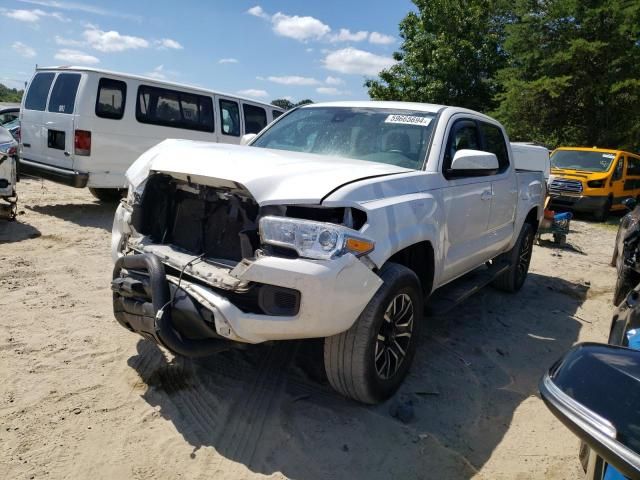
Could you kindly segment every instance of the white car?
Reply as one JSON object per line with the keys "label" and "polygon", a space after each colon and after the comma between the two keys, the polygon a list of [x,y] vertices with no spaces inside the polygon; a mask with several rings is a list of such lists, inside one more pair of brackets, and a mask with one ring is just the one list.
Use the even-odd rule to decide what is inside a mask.
{"label": "white car", "polygon": [[[115,263],[113,283],[115,317],[122,325],[182,356],[204,356],[240,343],[324,337],[324,368],[333,387],[346,396],[365,403],[377,403],[393,394],[408,371],[415,350],[426,299],[430,307],[446,305],[452,294],[446,286],[471,271],[480,271],[466,293],[492,281],[503,290],[516,291],[524,284],[531,256],[534,235],[543,212],[544,182],[542,172],[516,172],[505,130],[492,118],[463,108],[401,102],[343,102],[310,105],[290,111],[250,141],[247,147],[168,139],[143,154],[128,171],[129,193],[115,213],[112,242]],[[449,293],[438,301],[436,291]]]}

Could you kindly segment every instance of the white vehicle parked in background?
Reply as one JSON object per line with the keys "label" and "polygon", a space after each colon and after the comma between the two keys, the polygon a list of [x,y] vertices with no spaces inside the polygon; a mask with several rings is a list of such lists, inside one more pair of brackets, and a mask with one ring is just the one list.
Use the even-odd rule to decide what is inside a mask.
{"label": "white vehicle parked in background", "polygon": [[16,184],[18,179],[17,174],[18,144],[10,132],[0,125],[0,219],[5,219],[12,220],[16,217],[17,211],[17,200]]}
{"label": "white vehicle parked in background", "polygon": [[208,90],[137,76],[83,67],[54,67],[37,69],[24,95],[20,114],[22,139],[21,172],[76,187],[88,187],[96,197],[102,200],[112,200],[119,197],[119,190],[126,186],[125,171],[142,153],[166,138],[178,138],[237,144],[243,134],[257,133],[282,112],[279,108],[259,102]]}
{"label": "white vehicle parked in background", "polygon": [[324,337],[324,366],[331,385],[342,394],[365,403],[376,403],[392,395],[407,373],[415,350],[425,302],[432,311],[443,312],[488,282],[510,293],[519,290],[526,278],[536,230],[543,212],[544,178],[540,172],[517,172],[504,128],[490,117],[462,108],[402,102],[340,102],[306,106],[288,112],[253,139],[249,146],[230,146],[167,139],[141,156],[127,173],[130,190],[115,214],[112,242],[115,263],[112,286],[115,318],[125,327],[183,356],[205,356],[239,343]]}

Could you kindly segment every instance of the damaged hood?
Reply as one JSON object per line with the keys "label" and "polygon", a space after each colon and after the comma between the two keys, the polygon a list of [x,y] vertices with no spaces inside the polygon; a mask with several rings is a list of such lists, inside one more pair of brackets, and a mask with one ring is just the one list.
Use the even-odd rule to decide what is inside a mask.
{"label": "damaged hood", "polygon": [[129,169],[126,174],[128,180],[135,190],[142,188],[150,172],[162,172],[181,179],[191,178],[192,182],[217,187],[242,187],[250,192],[258,204],[318,204],[328,194],[342,185],[366,178],[409,172],[413,170],[396,166],[347,158],[215,143],[172,139],[163,141],[140,156]]}

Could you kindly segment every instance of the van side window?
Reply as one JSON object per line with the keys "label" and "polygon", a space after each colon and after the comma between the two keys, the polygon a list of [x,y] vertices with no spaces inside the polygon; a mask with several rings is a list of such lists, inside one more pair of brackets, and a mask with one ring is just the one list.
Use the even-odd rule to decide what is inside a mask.
{"label": "van side window", "polygon": [[144,85],[138,87],[138,93],[136,105],[136,119],[141,123],[208,132],[214,132],[213,111],[213,105],[211,97]]}
{"label": "van side window", "polygon": [[443,160],[443,172],[446,177],[455,153],[459,150],[470,149],[480,150],[479,132],[475,120],[456,120],[450,131]]}
{"label": "van side window", "polygon": [[31,110],[44,111],[46,106],[47,99],[52,82],[55,75],[54,73],[49,72],[47,73],[37,73],[29,86],[25,102],[25,109]]}
{"label": "van side window", "polygon": [[280,116],[285,112],[274,110],[272,112],[273,120],[277,119]]}
{"label": "van side window", "polygon": [[81,76],[80,74],[70,73],[62,73],[57,76],[54,84],[49,101],[48,110],[50,112],[66,114],[73,114],[76,95]]}
{"label": "van side window", "polygon": [[480,130],[482,134],[484,142],[484,146],[482,150],[495,154],[499,163],[499,172],[503,172],[506,171],[509,165],[509,161],[508,152],[505,139],[501,129],[495,125],[483,122],[480,122]]}
{"label": "van side window", "polygon": [[221,128],[223,134],[233,136],[240,136],[240,120],[238,103],[232,101],[220,99],[219,103],[220,107],[221,123],[222,127]]}
{"label": "van side window", "polygon": [[624,156],[620,156],[616,165],[615,168],[612,178],[613,181],[622,179],[623,175],[624,163]]}
{"label": "van side window", "polygon": [[627,170],[626,172],[628,176],[640,176],[640,159],[635,157],[629,156],[627,159]]}
{"label": "van side window", "polygon": [[267,124],[267,117],[265,109],[255,106],[247,104],[243,104],[243,108],[245,125],[245,134],[254,133],[259,133]]}
{"label": "van side window", "polygon": [[95,113],[99,117],[119,120],[123,118],[126,100],[126,94],[127,86],[125,82],[107,78],[100,78],[98,86]]}

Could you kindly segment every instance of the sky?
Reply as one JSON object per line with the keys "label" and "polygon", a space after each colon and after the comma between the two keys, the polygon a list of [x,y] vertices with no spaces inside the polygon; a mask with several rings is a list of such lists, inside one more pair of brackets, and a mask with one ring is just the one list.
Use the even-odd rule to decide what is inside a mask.
{"label": "sky", "polygon": [[368,98],[363,82],[393,64],[392,53],[399,48],[398,24],[413,7],[411,0],[328,0],[305,2],[298,0],[181,0],[177,1],[117,0],[99,2],[56,0],[0,0],[0,27],[5,34],[0,54],[0,83],[21,89],[33,74],[35,66],[82,65],[152,77],[250,97],[265,101],[281,98],[297,101],[308,98],[318,101]]}

